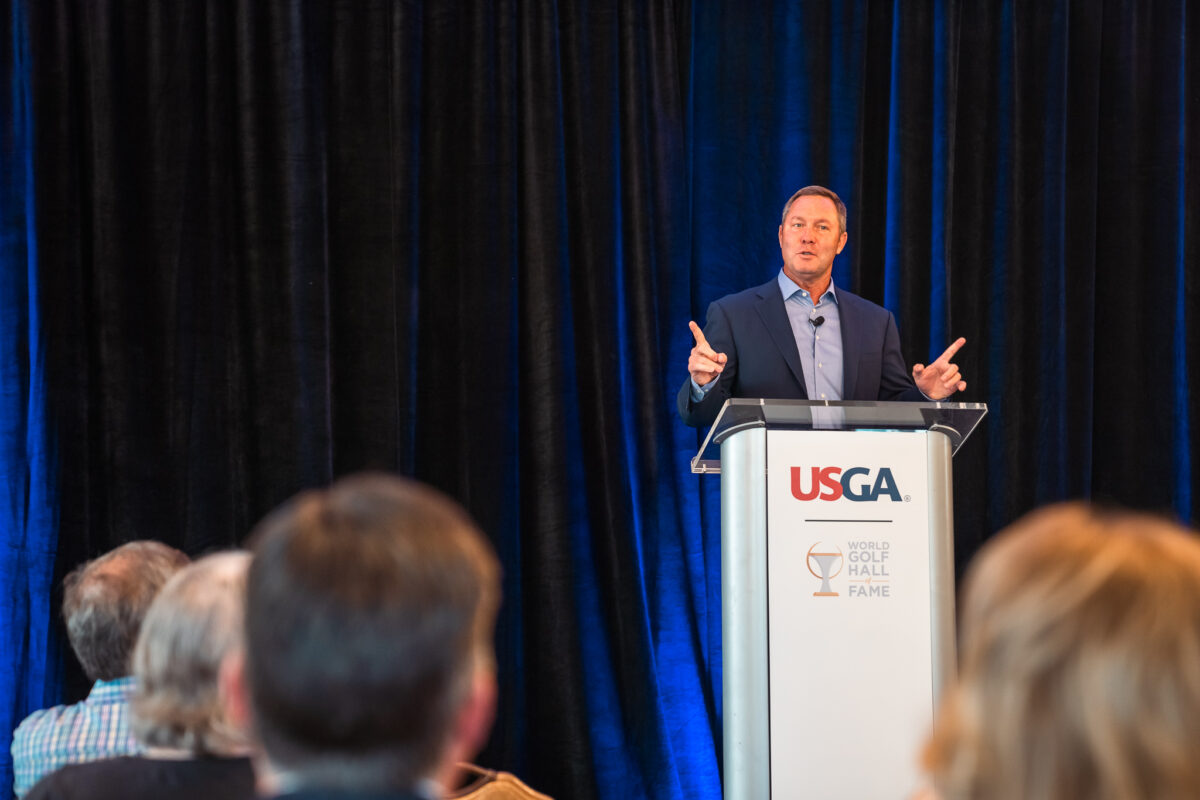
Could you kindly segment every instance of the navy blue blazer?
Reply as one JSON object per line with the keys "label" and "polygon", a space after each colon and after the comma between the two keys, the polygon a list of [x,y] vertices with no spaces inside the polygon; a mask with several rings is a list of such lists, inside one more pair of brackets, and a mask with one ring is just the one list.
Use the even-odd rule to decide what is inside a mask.
{"label": "navy blue blazer", "polygon": [[[704,333],[713,350],[727,355],[727,363],[716,385],[700,402],[692,402],[690,376],[686,379],[678,394],[678,412],[685,423],[692,426],[710,426],[727,398],[808,399],[799,353],[776,277],[766,284],[721,298],[709,305]],[[914,385],[903,358],[894,317],[888,310],[838,287],[837,294],[843,349],[843,399],[858,401],[922,401],[926,399]]]}

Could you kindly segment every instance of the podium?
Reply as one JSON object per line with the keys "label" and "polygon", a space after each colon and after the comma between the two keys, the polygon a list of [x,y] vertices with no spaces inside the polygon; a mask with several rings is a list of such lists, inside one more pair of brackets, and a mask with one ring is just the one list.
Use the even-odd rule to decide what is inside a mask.
{"label": "podium", "polygon": [[724,800],[907,797],[918,787],[918,750],[933,721],[934,705],[956,668],[951,458],[986,413],[986,405],[974,403],[827,402],[732,399],[727,401],[692,464],[692,472],[721,475]]}

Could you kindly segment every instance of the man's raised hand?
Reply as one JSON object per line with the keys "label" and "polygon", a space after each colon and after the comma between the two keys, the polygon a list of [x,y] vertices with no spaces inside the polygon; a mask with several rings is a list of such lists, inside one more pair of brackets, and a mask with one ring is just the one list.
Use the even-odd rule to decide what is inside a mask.
{"label": "man's raised hand", "polygon": [[708,343],[701,329],[694,321],[689,321],[689,327],[695,339],[695,345],[690,352],[688,367],[689,373],[697,385],[703,386],[716,379],[723,369],[727,361],[726,354],[715,352]]}
{"label": "man's raised hand", "polygon": [[912,372],[913,378],[918,388],[925,396],[935,400],[942,400],[957,391],[964,391],[966,386],[956,364],[949,361],[965,343],[966,339],[960,337],[946,349],[944,353],[927,367],[921,364],[914,365]]}

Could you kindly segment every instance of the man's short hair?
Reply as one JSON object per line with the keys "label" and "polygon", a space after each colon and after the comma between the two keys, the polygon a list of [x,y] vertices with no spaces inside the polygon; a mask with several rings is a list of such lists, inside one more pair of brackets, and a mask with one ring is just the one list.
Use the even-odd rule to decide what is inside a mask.
{"label": "man's short hair", "polygon": [[131,671],[130,658],[145,615],[157,593],[170,577],[190,561],[185,554],[160,542],[141,540],[127,543],[74,569],[65,579],[63,610],[69,642],[89,679],[109,681],[129,675]]}
{"label": "man's short hair", "polygon": [[803,188],[794,193],[784,205],[781,215],[781,225],[786,222],[788,211],[795,200],[803,196],[819,196],[828,198],[833,202],[836,208],[839,222],[839,234],[847,231],[847,209],[840,197],[833,190],[817,185],[811,185]]}
{"label": "man's short hair", "polygon": [[478,669],[493,670],[491,641],[499,598],[499,566],[490,544],[458,504],[430,488],[391,475],[365,474],[342,479],[327,490],[302,493],[266,518],[252,535],[254,558],[248,578],[246,621],[246,674],[257,732],[273,768],[304,785],[364,790],[409,787],[437,766],[457,709],[463,704]]}
{"label": "man's short hair", "polygon": [[144,745],[183,749],[195,755],[232,755],[246,745],[244,733],[228,724],[219,698],[218,678],[224,657],[241,646],[246,576],[251,557],[247,551],[212,554],[179,571],[161,590],[146,615],[133,657],[133,672],[138,682],[131,701],[133,731]]}

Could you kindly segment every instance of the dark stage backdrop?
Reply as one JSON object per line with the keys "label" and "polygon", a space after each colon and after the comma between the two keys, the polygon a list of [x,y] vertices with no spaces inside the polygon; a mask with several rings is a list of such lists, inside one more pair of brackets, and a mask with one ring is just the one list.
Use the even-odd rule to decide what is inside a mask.
{"label": "dark stage backdrop", "polygon": [[1197,254],[1200,13],[1181,2],[587,2],[494,3],[246,0],[176,3],[3,0],[2,323],[5,610],[9,615],[0,690],[8,720],[83,685],[59,678],[46,623],[58,607],[48,579],[128,538],[161,538],[195,553],[239,543],[262,514],[297,491],[367,467],[427,480],[462,501],[491,535],[505,565],[505,599],[497,639],[503,698],[494,735],[480,762],[513,770],[557,798],[719,798],[720,694],[719,523],[716,482],[686,472],[698,439],[672,409],[691,343],[686,324],[719,295],[764,281],[779,269],[775,230],[782,201],[802,184],[826,183],[850,205],[850,240],[834,279],[896,312],[908,361],[925,361],[961,334],[968,400],[987,402],[992,412],[955,460],[957,551],[960,567],[988,535],[1035,504],[1083,495],[1195,517],[1197,433]]}

